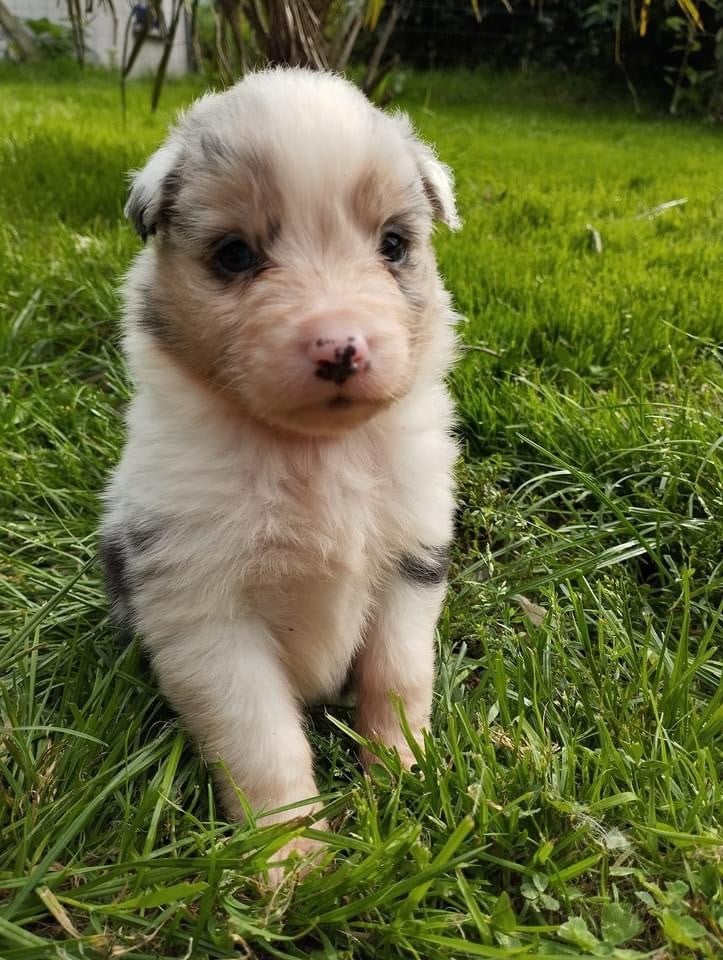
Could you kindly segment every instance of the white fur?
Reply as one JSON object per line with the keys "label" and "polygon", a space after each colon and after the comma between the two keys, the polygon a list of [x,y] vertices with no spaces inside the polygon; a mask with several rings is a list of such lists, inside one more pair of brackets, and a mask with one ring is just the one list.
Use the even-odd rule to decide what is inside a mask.
{"label": "white fur", "polygon": [[[146,290],[156,282],[160,256],[155,248],[143,251],[128,278],[125,348],[136,391],[127,414],[127,445],[106,494],[105,537],[126,545],[127,574],[132,586],[130,606],[166,695],[181,712],[210,762],[220,757],[254,809],[261,813],[310,799],[316,793],[310,751],[303,732],[303,705],[337,696],[355,660],[360,729],[411,757],[388,696],[399,693],[416,737],[429,724],[434,668],[434,631],[445,585],[412,583],[399,572],[399,558],[449,543],[452,536],[454,443],[451,437],[453,409],[442,379],[452,359],[454,317],[447,297],[432,268],[424,323],[429,326],[403,392],[360,423],[341,424],[332,434],[278,429],[233,404],[223,392],[210,388],[136,322]],[[204,98],[135,182],[150,218],[158,214],[158,185],[194,128],[234,145],[242,99],[276,103],[281,149],[291,155],[283,177],[295,177],[293,220],[303,226],[283,254],[293,263],[319,241],[313,227],[314,176],[323,178],[318,187],[329,192],[345,170],[329,171],[334,146],[309,133],[318,120],[301,114],[296,99],[312,86],[315,107],[336,119],[359,157],[360,172],[381,141],[371,137],[370,107],[356,90],[339,79],[297,71],[273,71],[251,77],[223,97]],[[394,161],[413,169],[421,154],[425,177],[437,179],[444,219],[456,223],[451,183],[429,149],[414,142],[405,154],[401,137],[411,144],[411,130],[384,126]],[[221,789],[230,814],[241,814],[233,786],[222,776]],[[350,262],[354,255],[339,239],[330,253],[317,250],[317,262],[334,256]],[[147,527],[142,550],[129,546],[134,524]],[[298,809],[268,816],[282,820],[316,808],[303,802]],[[350,297],[329,286],[333,303]]]}

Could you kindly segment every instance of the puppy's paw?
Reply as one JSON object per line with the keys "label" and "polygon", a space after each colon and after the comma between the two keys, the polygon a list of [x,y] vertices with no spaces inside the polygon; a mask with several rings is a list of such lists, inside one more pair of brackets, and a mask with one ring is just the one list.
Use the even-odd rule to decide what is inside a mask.
{"label": "puppy's paw", "polygon": [[[271,858],[266,872],[269,887],[276,889],[288,878],[292,877],[297,880],[321,865],[324,855],[328,849],[327,843],[320,839],[301,836],[293,838],[275,853]],[[314,829],[321,830],[328,830],[328,825],[325,821],[314,824]]]}
{"label": "puppy's paw", "polygon": [[403,769],[407,770],[411,770],[411,767],[417,762],[417,758],[406,742],[396,746]]}
{"label": "puppy's paw", "polygon": [[[410,770],[413,765],[417,763],[417,759],[406,740],[402,739],[395,740],[394,742],[380,741],[391,749],[395,750],[399,757],[402,769],[406,770]],[[362,766],[366,772],[369,772],[371,767],[375,764],[380,764],[381,762],[378,756],[366,748],[362,748],[360,752],[360,759]]]}

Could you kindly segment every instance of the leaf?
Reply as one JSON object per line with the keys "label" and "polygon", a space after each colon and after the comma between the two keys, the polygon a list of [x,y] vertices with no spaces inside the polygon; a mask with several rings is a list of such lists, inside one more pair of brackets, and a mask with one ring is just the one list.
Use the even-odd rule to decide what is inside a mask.
{"label": "leaf", "polygon": [[82,936],[75,927],[67,912],[55,895],[46,885],[42,885],[35,889],[36,894],[64,931],[70,936],[77,939]]}
{"label": "leaf", "polygon": [[650,908],[655,908],[655,900],[649,892],[645,891],[636,891],[635,894],[638,899]]}
{"label": "leaf", "polygon": [[[441,868],[452,858],[454,854],[474,827],[474,819],[470,816],[466,816],[458,825],[429,865],[429,870]],[[435,879],[433,874],[429,879],[422,882],[411,890],[406,900],[399,909],[399,916],[405,919],[412,917],[416,909],[424,898]]]}
{"label": "leaf", "polygon": [[652,220],[664,213],[668,210],[683,206],[689,201],[687,197],[680,198],[660,203],[653,207],[639,214],[634,219],[641,220],[645,219]]}
{"label": "leaf", "polygon": [[539,898],[540,902],[545,909],[553,911],[559,910],[560,905],[558,900],[546,893],[542,893]]}
{"label": "leaf", "polygon": [[513,597],[520,607],[523,613],[535,627],[539,627],[547,613],[546,609],[535,603],[524,596],[518,594]]}
{"label": "leaf", "polygon": [[554,849],[554,843],[548,839],[539,847],[535,856],[535,860],[538,864],[542,865],[546,863]]}
{"label": "leaf", "polygon": [[375,29],[378,23],[385,4],[385,0],[368,0],[366,7],[365,18],[365,22],[369,29],[371,30]]}
{"label": "leaf", "polygon": [[108,905],[94,905],[94,909],[102,913],[117,914],[140,908],[151,908],[171,903],[182,902],[186,905],[190,899],[208,890],[208,883],[203,881],[197,882],[184,882],[169,886],[147,891],[139,895],[120,902]]}
{"label": "leaf", "polygon": [[682,914],[677,911],[666,909],[662,912],[661,918],[664,932],[671,940],[677,944],[695,949],[698,945],[696,941],[705,936],[706,932],[705,928],[693,918]]}
{"label": "leaf", "polygon": [[557,931],[557,936],[567,942],[586,950],[590,951],[601,945],[600,942],[588,928],[585,921],[582,917],[575,917],[570,919],[560,926]]}
{"label": "leaf", "polygon": [[610,796],[591,804],[589,808],[591,814],[596,815],[622,805],[637,802],[639,798],[637,794],[631,791],[625,791]]}
{"label": "leaf", "polygon": [[0,916],[0,935],[2,935],[4,944],[12,944],[20,947],[31,948],[46,945],[47,941],[42,939],[35,934],[7,920]]}
{"label": "leaf", "polygon": [[525,899],[532,901],[538,899],[539,891],[534,886],[527,882],[523,882],[520,887],[520,892]]}
{"label": "leaf", "polygon": [[490,919],[493,926],[502,931],[509,933],[514,932],[516,925],[516,918],[511,906],[510,897],[506,891],[499,896],[494,905],[491,912]]}
{"label": "leaf", "polygon": [[678,0],[678,4],[694,23],[698,29],[703,30],[703,24],[698,10],[692,0]]}
{"label": "leaf", "polygon": [[586,224],[586,229],[590,235],[591,246],[594,252],[599,255],[603,253],[603,243],[601,233],[589,223]]}
{"label": "leaf", "polygon": [[617,903],[609,903],[602,908],[601,931],[604,940],[616,946],[632,939],[640,933],[643,927],[642,923],[632,910],[625,908]]}
{"label": "leaf", "polygon": [[607,850],[627,850],[630,846],[630,842],[616,826],[610,830],[605,832],[602,838],[602,841]]}
{"label": "leaf", "polygon": [[688,885],[685,881],[679,880],[668,882],[665,885],[665,893],[669,896],[670,902],[680,902],[688,895],[689,891]]}
{"label": "leaf", "polygon": [[639,34],[642,38],[646,36],[649,17],[649,11],[651,0],[643,0],[640,16]]}

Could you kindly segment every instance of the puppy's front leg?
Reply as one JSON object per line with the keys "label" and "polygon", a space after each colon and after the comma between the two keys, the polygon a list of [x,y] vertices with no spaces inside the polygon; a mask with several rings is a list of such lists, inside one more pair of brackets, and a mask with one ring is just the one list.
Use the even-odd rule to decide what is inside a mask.
{"label": "puppy's front leg", "polygon": [[[401,700],[408,723],[416,740],[421,743],[423,730],[429,726],[434,678],[434,632],[446,589],[446,551],[427,551],[427,556],[406,556],[402,558],[395,576],[380,604],[377,613],[357,662],[356,675],[357,703],[357,729],[367,738],[397,749],[404,765],[408,767],[414,762],[414,756],[402,733],[392,695],[396,694]],[[375,760],[374,756],[364,749],[361,762],[367,767]]]}
{"label": "puppy's front leg", "polygon": [[[210,624],[206,622],[196,624],[164,643],[150,641],[154,664],[163,691],[185,720],[209,761],[222,760],[236,785],[243,790],[253,810],[260,815],[261,825],[289,820],[314,812],[318,805],[310,803],[288,811],[269,813],[279,807],[315,796],[317,791],[313,775],[311,750],[303,731],[299,708],[272,639],[259,621],[250,617],[239,622]],[[218,780],[226,810],[234,819],[243,816],[235,789],[225,774],[220,773]]]}

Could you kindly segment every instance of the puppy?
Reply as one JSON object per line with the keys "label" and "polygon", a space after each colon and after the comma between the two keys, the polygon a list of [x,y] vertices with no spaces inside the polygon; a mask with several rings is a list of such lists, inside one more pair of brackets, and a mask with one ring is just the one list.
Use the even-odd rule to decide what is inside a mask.
{"label": "puppy", "polygon": [[399,726],[395,694],[417,739],[429,723],[434,675],[434,631],[444,594],[454,506],[452,407],[443,379],[453,356],[455,315],[439,277],[430,239],[435,219],[458,228],[451,173],[418,138],[406,116],[384,114],[338,76],[297,69],[274,69],[254,74],[222,94],[205,96],[192,107],[133,180],[126,211],[146,244],[124,281],[124,349],[136,391],[127,414],[127,444],[105,495],[102,552],[114,616],[141,634],[161,686],[210,761],[223,761],[217,782],[229,816],[242,816],[238,788],[265,825],[316,812],[312,755],[304,732],[303,705],[333,698],[351,679],[357,699],[357,728],[365,737],[397,749],[407,766],[414,758]]}

